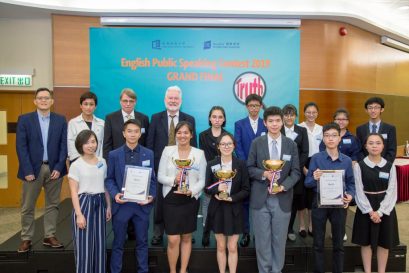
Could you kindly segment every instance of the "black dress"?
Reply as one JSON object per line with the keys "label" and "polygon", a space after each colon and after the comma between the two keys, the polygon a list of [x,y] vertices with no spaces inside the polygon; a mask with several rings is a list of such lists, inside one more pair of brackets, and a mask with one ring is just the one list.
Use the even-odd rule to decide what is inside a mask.
{"label": "black dress", "polygon": [[[363,246],[371,245],[373,247],[380,246],[386,249],[390,249],[399,244],[399,238],[397,218],[395,208],[391,211],[389,216],[384,214],[381,218],[381,222],[377,224],[372,222],[370,219],[369,214],[363,214],[358,206],[357,208],[354,221],[352,239],[353,243]],[[369,167],[362,159],[359,163],[361,171],[363,190],[367,192],[377,192],[386,191],[390,182],[389,179],[380,178],[380,172],[386,173],[390,174],[391,168],[394,166],[389,162],[381,168],[377,166],[373,168]],[[377,211],[387,192],[376,194],[365,194],[374,212]]]}
{"label": "black dress", "polygon": [[221,166],[221,160],[219,157],[207,163],[208,164],[206,170],[206,184],[205,191],[211,195],[211,198],[208,210],[207,223],[212,231],[216,234],[223,234],[227,236],[237,234],[241,234],[243,231],[243,208],[242,203],[245,198],[248,197],[250,191],[249,178],[246,163],[245,161],[233,157],[232,164],[232,170],[237,171],[236,175],[231,183],[230,197],[232,198],[232,202],[222,201],[217,200],[214,195],[218,193],[218,187],[216,186],[210,189],[206,188],[219,180],[213,175],[212,167]]}

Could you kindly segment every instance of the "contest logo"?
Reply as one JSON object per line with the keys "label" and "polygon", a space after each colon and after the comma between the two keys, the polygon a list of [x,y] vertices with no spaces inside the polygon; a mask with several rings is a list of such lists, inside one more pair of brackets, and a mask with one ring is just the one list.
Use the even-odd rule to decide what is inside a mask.
{"label": "contest logo", "polygon": [[203,48],[203,49],[207,50],[205,49],[211,49],[211,40],[207,41],[204,41]]}
{"label": "contest logo", "polygon": [[245,104],[245,101],[248,95],[252,94],[256,94],[264,98],[266,91],[266,84],[262,76],[254,72],[246,72],[239,75],[235,80],[233,86],[233,91],[236,98],[240,103]]}
{"label": "contest logo", "polygon": [[152,41],[152,49],[161,49],[161,44],[160,40],[156,40]]}

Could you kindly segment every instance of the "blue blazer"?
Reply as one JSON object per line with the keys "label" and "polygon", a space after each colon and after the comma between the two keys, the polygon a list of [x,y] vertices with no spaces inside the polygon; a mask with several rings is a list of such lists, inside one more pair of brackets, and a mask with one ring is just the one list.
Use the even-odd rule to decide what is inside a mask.
{"label": "blue blazer", "polygon": [[43,144],[40,125],[37,111],[19,116],[17,124],[16,141],[16,148],[19,161],[18,178],[24,180],[26,175],[33,175],[37,178],[40,171],[43,159],[44,148],[47,149],[49,165],[50,171],[56,170],[60,172],[60,177],[61,177],[67,174],[66,164],[67,154],[67,123],[64,116],[50,112],[50,119],[48,135],[48,142],[45,148]]}
{"label": "blue blazer", "polygon": [[235,122],[235,126],[234,135],[236,142],[236,146],[235,153],[238,158],[247,161],[249,152],[252,141],[257,137],[261,136],[262,134],[268,132],[261,118],[258,119],[258,125],[257,132],[255,135],[250,123],[249,117],[245,118]]}
{"label": "blue blazer", "polygon": [[[111,197],[114,199],[116,195],[122,191],[125,168],[125,152],[124,148],[126,144],[110,152],[108,158],[108,164],[107,176],[105,180],[105,186]],[[142,166],[142,162],[148,162],[150,163],[143,167],[148,167],[152,168],[152,173],[150,185],[149,194],[155,198],[156,196],[156,181],[155,174],[153,171],[154,161],[153,152],[150,150],[140,145],[138,145],[136,149],[137,162],[137,166]],[[121,205],[117,203],[113,199],[112,206],[112,214],[116,213]],[[135,205],[140,207],[147,212],[151,209],[153,202],[149,204],[141,206],[135,203]]]}

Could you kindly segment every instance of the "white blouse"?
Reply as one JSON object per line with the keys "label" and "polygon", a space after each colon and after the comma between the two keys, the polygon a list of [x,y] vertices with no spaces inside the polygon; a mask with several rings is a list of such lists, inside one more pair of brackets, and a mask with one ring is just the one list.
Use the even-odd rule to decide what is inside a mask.
{"label": "white blouse", "polygon": [[315,124],[313,129],[311,132],[310,130],[305,122],[301,123],[298,125],[307,129],[309,145],[309,153],[308,157],[312,157],[315,154],[319,152],[319,147],[321,142],[323,138],[323,128],[321,125]]}
{"label": "white blouse", "polygon": [[[178,146],[174,145],[175,146],[168,146],[164,149],[160,160],[158,172],[158,182],[163,184],[163,197],[165,197],[171,190],[174,184],[175,177],[179,171],[172,160],[179,159]],[[188,158],[194,160],[193,164],[188,171],[189,181],[189,189],[192,193],[192,197],[199,198],[205,185],[206,166],[207,164],[204,153],[202,150],[192,147],[188,157]]]}
{"label": "white blouse", "polygon": [[105,161],[102,157],[98,157],[98,163],[94,165],[90,164],[85,161],[80,156],[76,161],[72,163],[69,170],[68,177],[78,182],[78,194],[85,193],[93,194],[104,193],[105,189],[104,182],[106,177],[107,171],[107,166]]}
{"label": "white blouse", "polygon": [[[396,168],[394,164],[390,170],[388,186],[385,197],[382,201],[378,210],[381,216],[384,214],[389,215],[396,203],[397,199],[397,185]],[[356,194],[355,198],[357,205],[363,214],[367,214],[373,210],[363,190],[362,176],[361,171],[359,164],[354,164],[354,174],[355,180]],[[368,167],[373,168],[376,166],[382,168],[387,162],[383,157],[380,163],[376,164],[371,161],[367,156],[364,160],[364,162]]]}

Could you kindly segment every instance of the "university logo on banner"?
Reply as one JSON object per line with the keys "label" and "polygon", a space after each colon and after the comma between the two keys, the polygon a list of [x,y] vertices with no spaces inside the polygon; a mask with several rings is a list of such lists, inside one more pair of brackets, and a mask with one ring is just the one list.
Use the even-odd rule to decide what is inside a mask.
{"label": "university logo on banner", "polygon": [[262,76],[254,72],[246,72],[241,74],[235,79],[233,87],[233,91],[236,98],[240,103],[245,104],[245,101],[248,95],[253,94],[257,94],[263,98],[266,93],[266,85],[265,81]]}

